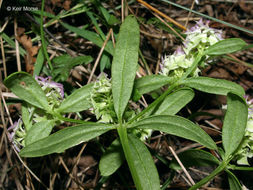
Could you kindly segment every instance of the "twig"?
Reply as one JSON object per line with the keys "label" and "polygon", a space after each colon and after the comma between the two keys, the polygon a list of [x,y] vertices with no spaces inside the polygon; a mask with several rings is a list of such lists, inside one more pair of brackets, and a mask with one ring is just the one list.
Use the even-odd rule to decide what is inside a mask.
{"label": "twig", "polygon": [[4,76],[6,79],[7,75],[6,62],[4,49],[2,36],[0,36],[1,50],[2,58],[3,62]]}
{"label": "twig", "polygon": [[[185,25],[186,29],[187,28],[190,16],[191,16],[191,12],[189,12],[187,18]],[[195,4],[195,0],[192,0],[191,8],[190,9],[192,10]]]}
{"label": "twig", "polygon": [[161,52],[158,52],[158,58],[156,66],[155,74],[158,74],[159,70],[160,63],[161,57]]}
{"label": "twig", "polygon": [[124,18],[124,0],[121,0],[121,20],[123,24]]}
{"label": "twig", "polygon": [[[75,53],[74,53],[69,49],[59,40],[50,32],[49,31],[47,28],[43,27],[43,30],[57,43],[70,55],[73,57],[76,56]],[[40,22],[39,24],[33,17],[31,17],[28,13],[24,14],[38,26],[40,26]]]}
{"label": "twig", "polygon": [[73,172],[80,160],[80,158],[87,144],[86,142],[85,145],[84,143],[80,151],[79,152],[78,157],[77,155],[75,162],[74,160],[74,164],[72,168],[70,173],[73,175],[72,172],[73,174]]}
{"label": "twig", "polygon": [[0,10],[2,5],[3,0],[0,0]]}
{"label": "twig", "polygon": [[177,161],[184,172],[191,183],[193,186],[195,183],[189,174],[180,160],[175,152],[172,148],[171,146],[168,146],[171,152]]}
{"label": "twig", "polygon": [[72,172],[71,174],[68,168],[63,160],[61,156],[60,156],[59,160],[60,158],[60,162],[69,176],[70,176],[72,180],[80,186],[80,189],[84,190],[84,186],[80,183],[78,179],[75,178],[72,174]]}
{"label": "twig", "polygon": [[2,33],[3,32],[7,25],[9,21],[9,20],[8,18],[2,27],[1,26],[0,33]]}
{"label": "twig", "polygon": [[19,48],[19,44],[17,40],[18,35],[17,34],[17,21],[15,17],[14,19],[14,30],[15,38],[16,52],[17,65],[18,71],[21,71],[21,66],[20,55]]}
{"label": "twig", "polygon": [[187,29],[182,25],[177,22],[163,13],[158,10],[147,3],[145,1],[141,0],[137,0],[137,1],[147,8],[153,11],[166,19],[170,22],[182,29],[185,30]]}
{"label": "twig", "polygon": [[169,28],[179,37],[180,37],[180,38],[183,42],[185,39],[172,27],[168,24],[166,24],[168,23],[164,21],[161,17],[154,13],[152,14],[156,17],[162,22]]}
{"label": "twig", "polygon": [[112,31],[112,29],[110,29],[110,30],[106,38],[106,39],[103,44],[102,48],[101,48],[98,56],[95,62],[94,66],[92,70],[89,78],[87,83],[88,85],[91,81],[97,66],[102,55],[104,49],[111,35]]}

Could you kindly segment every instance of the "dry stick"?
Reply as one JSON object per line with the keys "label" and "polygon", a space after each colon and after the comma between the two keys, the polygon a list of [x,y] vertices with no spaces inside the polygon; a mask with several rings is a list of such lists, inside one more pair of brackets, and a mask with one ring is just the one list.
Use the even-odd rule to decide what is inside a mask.
{"label": "dry stick", "polygon": [[57,172],[56,174],[55,172],[50,180],[50,187],[49,185],[50,190],[51,190],[55,189],[53,188],[54,186],[55,180],[57,176]]}
{"label": "dry stick", "polygon": [[[185,28],[187,28],[189,21],[190,15],[191,17],[191,12],[189,11],[185,25]],[[193,0],[192,5],[191,3],[191,8],[190,9],[192,10],[195,4],[195,0]]]}
{"label": "dry stick", "polygon": [[115,40],[114,35],[112,30],[111,37],[113,45],[114,49],[115,47]]}
{"label": "dry stick", "polygon": [[72,176],[73,174],[72,175],[73,172],[80,160],[80,158],[87,144],[86,142],[82,147],[74,163],[74,166],[72,168],[70,173],[71,173]]}
{"label": "dry stick", "polygon": [[105,47],[111,35],[112,31],[112,30],[111,28],[107,36],[105,41],[104,42],[102,47],[96,60],[94,66],[92,70],[89,78],[87,83],[88,85],[91,81],[97,66],[102,54]]}
{"label": "dry stick", "polygon": [[158,58],[156,67],[155,74],[158,74],[159,70],[160,63],[161,57],[161,52],[158,52]]}
{"label": "dry stick", "polygon": [[11,125],[13,125],[13,122],[10,116],[10,114],[6,103],[2,93],[2,91],[0,88],[0,94],[4,105],[5,109],[6,112]]}
{"label": "dry stick", "polygon": [[240,63],[247,67],[249,67],[248,64],[243,61],[239,59],[235,56],[231,54],[226,54],[233,59],[234,59]]}
{"label": "dry stick", "polygon": [[[59,40],[50,32],[49,31],[47,28],[43,27],[43,30],[57,43],[70,55],[73,57],[77,56],[75,54],[74,52],[73,54],[73,51],[69,49]],[[31,17],[28,13],[24,14],[38,26],[40,26],[40,22],[39,24],[32,16]]]}
{"label": "dry stick", "polygon": [[123,24],[124,18],[124,0],[121,0],[121,20]]}
{"label": "dry stick", "polygon": [[7,25],[9,21],[9,17],[1,28],[0,31],[1,34],[3,32]]}
{"label": "dry stick", "polygon": [[68,175],[70,176],[72,180],[80,186],[80,189],[84,190],[85,186],[84,188],[83,183],[82,185],[80,181],[79,183],[79,180],[72,175],[69,170],[62,158],[61,155],[59,159],[60,159],[60,162],[63,166]]}
{"label": "dry stick", "polygon": [[3,97],[7,97],[16,98],[20,98],[14,94],[10,92],[2,92]]}
{"label": "dry stick", "polygon": [[7,75],[6,62],[4,49],[2,36],[0,36],[1,50],[2,58],[3,62],[4,76],[6,79]]}
{"label": "dry stick", "polygon": [[0,0],[0,10],[2,5],[3,0]]}
{"label": "dry stick", "polygon": [[180,160],[175,152],[172,148],[171,146],[168,146],[171,152],[179,164],[186,175],[189,180],[192,184],[193,186],[195,183],[189,174]]}
{"label": "dry stick", "polygon": [[181,38],[180,39],[184,41],[185,39],[172,27],[168,24],[166,24],[168,23],[164,21],[161,17],[154,13],[152,14],[156,17],[162,22],[176,34],[179,35],[177,36]]}
{"label": "dry stick", "polygon": [[182,29],[185,30],[187,29],[182,25],[177,22],[163,13],[158,10],[147,3],[145,1],[141,0],[136,0],[147,8],[150,9],[159,15],[163,17],[169,21],[170,22]]}
{"label": "dry stick", "polygon": [[17,36],[18,38],[17,33],[17,21],[15,17],[14,20],[14,29],[15,39],[16,51],[17,65],[18,71],[21,71],[21,66],[20,55],[19,48],[19,44],[17,40]]}
{"label": "dry stick", "polygon": [[[11,144],[12,148],[14,151],[19,160],[23,165],[31,174],[37,181],[41,183],[44,187],[48,189],[46,185],[35,175],[23,161],[16,150],[12,143]],[[9,120],[11,125],[13,125],[13,122],[10,116],[10,114],[6,103],[2,93],[2,92],[1,88],[0,91],[1,97],[5,108],[6,114],[7,112],[8,118]]]}
{"label": "dry stick", "polygon": [[151,34],[145,31],[140,29],[140,33],[141,33],[147,36],[159,39],[166,39],[169,37],[165,35]]}

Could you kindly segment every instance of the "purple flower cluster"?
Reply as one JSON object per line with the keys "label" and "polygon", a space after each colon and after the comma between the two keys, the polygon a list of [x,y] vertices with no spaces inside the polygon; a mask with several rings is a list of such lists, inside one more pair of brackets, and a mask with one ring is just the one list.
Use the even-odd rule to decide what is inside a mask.
{"label": "purple flower cluster", "polygon": [[23,127],[22,128],[23,123],[21,119],[21,117],[18,121],[14,122],[14,124],[7,129],[7,135],[10,142],[12,142],[13,145],[15,149],[19,152],[20,152],[20,150],[23,145],[24,135],[25,135]]}
{"label": "purple flower cluster", "polygon": [[42,88],[50,88],[54,89],[60,94],[63,99],[64,95],[64,89],[62,84],[54,82],[55,81],[51,81],[52,77],[50,76],[45,78],[40,76],[35,76],[36,81],[39,83]]}
{"label": "purple flower cluster", "polygon": [[[187,35],[182,47],[178,47],[175,52],[171,55],[165,56],[162,61],[160,65],[162,75],[178,78],[180,78],[186,70],[186,69],[190,67],[194,61],[197,54],[203,54],[206,49],[212,45],[223,39],[222,36],[222,31],[209,27],[209,21],[203,22],[205,21],[201,20],[196,23],[196,25],[187,30],[185,33]],[[200,71],[197,67],[196,70],[191,74],[196,77]],[[205,56],[205,61],[200,65],[203,66],[206,64],[205,62],[209,63],[208,56]]]}

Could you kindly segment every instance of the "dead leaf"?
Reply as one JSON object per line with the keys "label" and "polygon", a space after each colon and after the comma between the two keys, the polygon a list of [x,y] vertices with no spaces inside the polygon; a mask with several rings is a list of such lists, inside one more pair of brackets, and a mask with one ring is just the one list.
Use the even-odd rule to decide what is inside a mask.
{"label": "dead leaf", "polygon": [[33,46],[33,44],[31,38],[25,34],[24,35],[25,29],[20,27],[17,30],[17,39],[20,44],[24,47],[27,53],[26,54],[25,59],[26,67],[26,71],[32,74],[34,69],[34,63],[36,62],[36,58],[33,56],[37,55],[39,47],[37,46]]}
{"label": "dead leaf", "polygon": [[72,4],[71,0],[65,0],[63,4],[63,7],[65,10],[69,10],[70,8],[71,2]]}

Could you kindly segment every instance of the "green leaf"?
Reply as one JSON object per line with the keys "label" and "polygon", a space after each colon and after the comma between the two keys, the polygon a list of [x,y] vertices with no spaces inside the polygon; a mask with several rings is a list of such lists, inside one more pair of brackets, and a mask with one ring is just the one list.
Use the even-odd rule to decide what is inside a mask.
{"label": "green leaf", "polygon": [[113,174],[123,163],[125,159],[123,150],[119,139],[117,139],[112,142],[112,143],[106,150],[102,157],[101,158],[99,164],[99,169],[101,173],[102,176],[109,176]]}
{"label": "green leaf", "polygon": [[22,114],[22,120],[24,124],[26,132],[27,131],[29,131],[29,129],[30,129],[32,125],[32,121],[31,114],[30,114],[28,109],[28,105],[25,101],[24,103],[23,101],[21,110]]}
{"label": "green leaf", "polygon": [[[1,35],[3,39],[14,49],[16,48],[15,42],[6,34],[3,32],[4,33],[0,33],[0,37]],[[26,51],[20,46],[19,47],[19,51],[21,56],[24,57],[26,55]]]}
{"label": "green leaf", "polygon": [[94,17],[92,12],[88,11],[86,12],[87,16],[91,19],[91,21],[95,27],[99,34],[103,40],[106,40],[106,36],[105,35],[99,26],[99,24],[97,22],[96,18]]}
{"label": "green leaf", "polygon": [[134,160],[134,167],[136,168],[137,172],[137,176],[140,183],[140,186],[136,186],[138,190],[156,190],[160,189],[160,183],[158,173],[151,155],[146,146],[138,138],[131,134],[128,135],[129,140],[129,144],[131,152],[131,155]]}
{"label": "green leaf", "polygon": [[88,84],[76,90],[70,95],[66,98],[65,98],[59,107],[56,111],[59,112],[64,113],[75,112],[79,112],[87,109],[91,107],[90,98],[90,93],[92,89],[93,85],[94,84]]}
{"label": "green leaf", "polygon": [[50,120],[46,120],[34,124],[28,131],[26,136],[25,139],[26,146],[33,143],[34,142],[39,141],[39,140],[44,138],[50,135],[51,132],[55,123],[54,121]]}
{"label": "green leaf", "polygon": [[237,178],[231,171],[227,170],[226,170],[228,175],[229,187],[230,185],[230,190],[242,190],[242,187],[238,179]]}
{"label": "green leaf", "polygon": [[111,62],[110,57],[108,53],[104,52],[102,55],[100,62],[100,72],[103,72],[105,68],[110,68],[111,64]]}
{"label": "green leaf", "polygon": [[121,26],[114,54],[112,65],[112,91],[115,111],[119,119],[123,117],[122,116],[130,98],[132,91],[135,77],[136,73],[138,59],[139,37],[140,39],[139,32],[139,28],[138,24],[136,20],[133,16],[128,16],[124,22]]}
{"label": "green leaf", "polygon": [[93,58],[90,56],[84,56],[72,57],[67,54],[64,54],[53,59],[52,62],[54,63],[53,66],[54,69],[53,69],[52,73],[54,81],[58,82],[59,81],[66,81],[72,68],[78,65],[85,64],[87,64],[93,61]]}
{"label": "green leaf", "polygon": [[54,153],[60,153],[69,148],[77,145],[83,142],[85,142],[98,136],[110,130],[115,128],[114,126],[95,123],[87,122],[87,124],[83,124],[71,127],[68,127],[61,130],[47,137],[28,145],[21,150],[20,155],[20,156],[25,157],[37,157],[46,155]]}
{"label": "green leaf", "polygon": [[197,89],[197,90],[213,94],[223,95],[227,95],[227,93],[232,92],[237,93],[235,94],[242,95],[242,97],[245,93],[243,88],[239,85],[230,81],[225,80],[221,79],[217,79],[206,77],[190,77],[192,78],[188,78],[182,81],[183,84],[189,87]]}
{"label": "green leaf", "polygon": [[42,109],[48,110],[50,109],[48,103],[47,99],[45,94],[38,83],[37,82],[32,76],[27,73],[23,72],[16,72],[7,77],[4,82],[5,86],[8,88],[16,95],[20,98],[33,105]]}
{"label": "green leaf", "polygon": [[[219,160],[214,156],[208,152],[201,150],[197,150],[197,149],[195,150],[188,150],[177,155],[184,166],[184,167],[188,168],[194,166],[208,166],[219,165]],[[177,170],[181,169],[180,165],[178,163],[174,157],[170,164],[170,168]]]}
{"label": "green leaf", "polygon": [[222,40],[209,47],[204,53],[204,54],[209,55],[214,55],[214,56],[226,54],[232,53],[240,50],[244,48],[243,47],[247,45],[242,39],[236,38],[232,38],[228,39]]}
{"label": "green leaf", "polygon": [[177,90],[166,97],[155,113],[155,115],[173,115],[177,113],[179,111],[188,103],[193,99],[194,95],[194,91],[190,88],[180,88],[182,89]]}
{"label": "green leaf", "polygon": [[[86,39],[92,42],[97,45],[97,46],[102,47],[104,42],[101,37],[97,34],[93,32],[75,27],[62,22],[60,22],[62,26],[63,26],[67,29]],[[106,51],[112,55],[113,55],[113,45],[111,41],[108,41],[107,45],[105,47],[105,51]]]}
{"label": "green leaf", "polygon": [[244,136],[247,123],[248,109],[244,99],[237,95],[236,94],[228,93],[227,100],[227,110],[225,115],[224,122],[222,129],[222,140],[223,146],[225,150],[225,158],[227,158],[237,149],[241,142]]}
{"label": "green leaf", "polygon": [[188,120],[184,118],[179,116],[163,115],[158,115],[154,116],[151,116],[141,120],[137,122],[132,126],[135,127],[143,129],[151,129],[161,131],[169,134],[174,135],[188,139],[199,143],[211,149],[217,149],[215,142],[211,139],[211,137],[202,130],[199,126]]}
{"label": "green leaf", "polygon": [[170,83],[172,79],[170,77],[162,75],[149,75],[136,79],[134,88],[135,87],[141,95],[152,91],[157,89],[161,87]]}
{"label": "green leaf", "polygon": [[34,66],[34,72],[33,76],[39,76],[42,68],[43,68],[44,59],[43,50],[41,47],[40,49],[37,56],[35,65]]}

